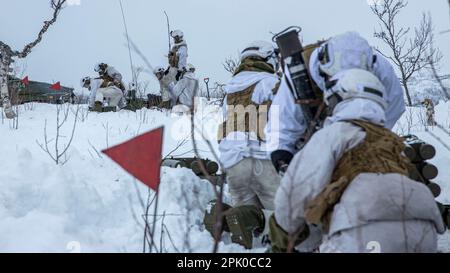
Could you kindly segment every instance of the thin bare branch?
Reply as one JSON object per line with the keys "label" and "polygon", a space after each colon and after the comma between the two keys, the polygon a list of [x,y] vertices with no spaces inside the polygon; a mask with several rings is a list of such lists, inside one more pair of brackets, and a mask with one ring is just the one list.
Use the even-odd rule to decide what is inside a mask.
{"label": "thin bare branch", "polygon": [[398,16],[404,8],[408,5],[407,1],[401,0],[381,0],[378,4],[370,6],[372,11],[379,20],[379,30],[374,32],[374,36],[384,42],[390,48],[391,54],[386,54],[378,50],[381,54],[393,62],[400,72],[401,76],[401,82],[405,90],[409,105],[412,105],[412,102],[409,87],[409,81],[418,71],[429,67],[429,58],[434,59],[437,63],[440,59],[439,52],[434,50],[430,50],[433,40],[433,26],[430,14],[423,13],[419,26],[411,34],[411,28],[397,27],[398,20]]}
{"label": "thin bare branch", "polygon": [[239,58],[235,58],[229,57],[224,61],[223,66],[225,70],[233,75],[235,75],[234,74],[240,63],[240,62]]}
{"label": "thin bare branch", "polygon": [[45,21],[43,26],[39,32],[35,40],[26,45],[21,51],[16,51],[11,49],[8,45],[1,41],[0,42],[0,51],[10,57],[14,57],[23,58],[27,57],[31,52],[34,47],[42,41],[43,36],[48,30],[57,20],[58,16],[60,12],[63,8],[66,0],[51,0],[51,7],[53,10],[53,14],[51,20]]}

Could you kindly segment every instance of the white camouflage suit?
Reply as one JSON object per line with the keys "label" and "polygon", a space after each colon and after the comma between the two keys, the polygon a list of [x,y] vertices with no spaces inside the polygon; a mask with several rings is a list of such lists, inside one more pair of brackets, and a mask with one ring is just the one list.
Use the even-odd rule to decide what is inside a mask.
{"label": "white camouflage suit", "polygon": [[[278,150],[283,150],[294,154],[299,151],[295,146],[298,139],[304,134],[307,127],[305,123],[301,107],[297,105],[284,76],[277,94],[274,98],[269,117],[271,121],[266,128],[266,134],[270,152]],[[386,118],[385,127],[391,129],[406,110],[404,100],[403,90],[392,66],[387,59],[378,53],[372,53],[371,48],[367,48],[368,43],[355,33],[352,32],[341,35],[346,37],[335,41],[335,47],[350,48],[356,44],[358,46],[363,49],[365,54],[375,54],[376,61],[373,65],[373,72],[386,87],[387,97],[386,101],[388,105],[386,112]],[[322,91],[325,87],[325,82],[319,75],[319,64],[318,55],[319,49],[316,49],[312,54],[309,68],[314,80]],[[345,54],[350,55],[341,65],[342,70],[354,68],[360,68],[358,62],[359,56],[360,52],[354,52],[348,49]],[[353,53],[357,58],[351,58]]]}
{"label": "white camouflage suit", "polygon": [[95,102],[99,102],[103,103],[104,101],[108,102],[108,106],[115,106],[121,108],[124,106],[123,93],[119,88],[115,86],[111,86],[104,88],[100,88],[104,80],[98,79],[92,79],[89,87],[90,91],[89,102],[90,107],[94,107]]}
{"label": "white camouflage suit", "polygon": [[171,67],[170,66],[169,71],[166,75],[165,73],[162,78],[158,80],[160,85],[160,91],[163,103],[171,100],[171,98],[169,86],[171,83],[175,81],[175,79],[176,71],[174,73],[173,70],[176,70],[176,69]]}
{"label": "white camouflage suit", "polygon": [[178,48],[176,52],[177,55],[179,60],[178,63],[178,67],[175,67],[179,70],[181,70],[187,66],[188,50],[186,41],[183,40],[182,42],[174,44],[173,47],[173,48],[177,47]]}
{"label": "white camouflage suit", "polygon": [[[371,72],[377,76],[386,89],[386,97],[387,108],[385,112],[375,112],[367,117],[377,107],[371,107],[369,103],[357,99],[346,110],[338,107],[323,129],[314,136],[309,144],[294,157],[276,197],[276,218],[280,225],[289,232],[296,231],[302,221],[305,202],[316,196],[329,181],[334,166],[343,153],[364,139],[365,133],[359,128],[341,121],[347,118],[361,118],[392,129],[405,110],[403,90],[391,64],[380,54],[372,51],[365,40],[356,33],[352,32],[340,36],[332,42],[335,49],[340,49],[345,55],[340,64],[342,70],[360,68],[361,52],[374,55],[374,62]],[[361,252],[366,250],[366,240],[381,242],[381,251],[411,251],[418,238],[411,234],[411,244],[402,248],[396,243],[404,243],[400,237],[399,224],[389,222],[398,211],[393,210],[385,211],[382,207],[384,196],[380,193],[391,192],[394,197],[399,197],[399,190],[408,179],[399,175],[392,174],[379,177],[373,174],[361,174],[343,196],[342,203],[337,205],[334,219],[340,219],[332,223],[330,236],[333,238],[323,245],[324,251]],[[279,150],[287,151],[293,155],[297,153],[296,142],[304,134],[307,127],[300,107],[296,103],[284,77],[271,108],[266,132],[269,153]],[[434,227],[431,231],[421,247],[423,251],[436,251],[435,235],[443,230],[442,221],[436,213],[435,204],[431,195],[422,185],[415,183],[407,183],[407,188],[416,190],[415,200],[421,200],[410,208],[414,211],[419,203],[425,211],[434,211],[434,215],[419,215],[420,221],[405,221],[407,227],[412,229],[411,233],[421,234],[416,229]],[[318,48],[312,54],[309,69],[316,84],[324,91],[325,82],[319,75]],[[374,219],[382,221],[375,225],[363,225]],[[367,234],[376,234],[376,238],[368,238]],[[375,178],[379,181],[375,184],[371,183]],[[363,204],[354,205],[356,200]],[[313,232],[318,237],[322,235]],[[382,200],[378,204],[375,200]],[[317,227],[311,230],[317,231]]]}
{"label": "white camouflage suit", "polygon": [[[280,178],[276,172],[269,159],[265,143],[259,140],[254,132],[249,133],[245,132],[231,132],[219,143],[220,160],[226,169],[228,185],[232,200],[234,206],[253,205],[259,208],[263,209],[274,210],[273,200],[278,187]],[[258,105],[273,98],[273,90],[279,81],[277,75],[264,72],[257,72],[243,71],[234,76],[223,90],[228,94],[242,91],[251,86],[256,84],[251,100]],[[225,100],[224,105],[224,117],[227,118],[227,103]]]}
{"label": "white camouflage suit", "polygon": [[118,70],[111,66],[108,66],[106,69],[105,73],[116,81],[118,82],[122,82],[122,75]]}
{"label": "white camouflage suit", "polygon": [[[331,221],[330,230],[320,248],[322,252],[368,252],[372,251],[387,252],[437,252],[437,234],[445,231],[443,221],[432,194],[426,186],[399,174],[386,174],[362,173],[356,177],[344,193],[339,203],[335,205]],[[356,99],[338,103],[332,118],[326,121],[324,128],[317,132],[303,149],[294,157],[282,181],[275,200],[275,217],[279,225],[287,232],[294,232],[304,223],[305,205],[319,194],[329,184],[334,169],[342,155],[362,142],[367,134],[363,129],[345,121],[353,119],[363,120],[383,126],[386,118],[383,110],[377,103],[364,99]]]}
{"label": "white camouflage suit", "polygon": [[172,82],[176,83],[176,77],[179,72],[184,71],[186,70],[188,54],[188,50],[186,41],[183,40],[182,42],[176,43],[172,46],[172,50],[173,52],[176,47],[176,54],[178,58],[178,66],[176,67],[170,67],[169,71],[169,75],[172,80]]}
{"label": "white camouflage suit", "polygon": [[194,97],[198,94],[199,84],[198,80],[193,72],[188,71],[184,75],[182,79],[176,83],[176,84],[172,82],[169,86],[170,98],[173,105],[181,104],[191,108],[195,105],[193,104],[194,100]]}

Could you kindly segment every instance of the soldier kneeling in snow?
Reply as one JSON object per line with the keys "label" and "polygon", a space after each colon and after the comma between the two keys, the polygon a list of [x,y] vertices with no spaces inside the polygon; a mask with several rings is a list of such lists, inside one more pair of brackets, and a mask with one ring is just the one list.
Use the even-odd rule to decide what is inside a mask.
{"label": "soldier kneeling in snow", "polygon": [[175,80],[169,72],[169,69],[164,69],[163,67],[159,66],[155,68],[153,72],[160,84],[161,102],[159,106],[160,108],[169,109],[171,108],[171,101],[169,88],[169,84]]}
{"label": "soldier kneeling in snow", "polygon": [[410,163],[403,153],[405,147],[401,138],[384,127],[386,119],[386,91],[379,79],[370,72],[358,69],[351,69],[339,73],[331,78],[323,97],[333,114],[325,122],[324,128],[317,132],[300,152],[295,156],[282,180],[275,199],[275,213],[270,222],[270,236],[273,250],[285,251],[295,246],[301,247],[311,228],[320,228],[325,235],[324,242],[320,247],[321,252],[368,252],[373,245],[378,246],[380,252],[437,252],[437,234],[445,232],[444,224],[431,192],[426,186],[409,178]]}
{"label": "soldier kneeling in snow", "polygon": [[104,107],[113,107],[114,110],[118,108],[122,108],[124,103],[123,99],[124,97],[122,91],[117,87],[115,85],[103,87],[105,83],[100,79],[93,79],[89,77],[86,77],[81,80],[81,86],[88,89],[91,93],[89,99],[89,105],[92,111],[100,112],[104,112]]}
{"label": "soldier kneeling in snow", "polygon": [[[268,156],[265,138],[264,130],[272,100],[278,88],[279,79],[276,74],[277,64],[276,52],[272,43],[261,41],[255,41],[248,45],[242,52],[240,58],[241,63],[226,87],[226,102],[224,106],[224,122],[220,125],[218,134],[220,157],[226,172],[229,191],[234,207],[223,205],[223,230],[230,232],[232,242],[237,243],[248,249],[255,247],[256,240],[263,239],[264,230],[267,226],[265,214],[268,210],[273,211],[275,193],[279,185],[280,179]],[[221,210],[213,201],[206,211],[204,221],[206,229],[214,236],[219,235],[215,229],[217,212]]]}

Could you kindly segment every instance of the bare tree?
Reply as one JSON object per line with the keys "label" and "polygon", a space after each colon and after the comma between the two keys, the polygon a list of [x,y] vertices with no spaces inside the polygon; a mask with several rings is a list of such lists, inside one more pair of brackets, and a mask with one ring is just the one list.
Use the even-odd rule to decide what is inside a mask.
{"label": "bare tree", "polygon": [[[74,138],[78,117],[79,110],[81,106],[76,104],[76,110],[74,116],[74,120],[70,134],[71,134],[68,141],[65,144],[61,145],[61,140],[66,137],[62,133],[62,128],[67,121],[69,116],[71,105],[69,104],[64,104],[60,105],[56,104],[56,130],[54,138],[50,139],[48,138],[47,125],[47,120],[45,120],[44,131],[44,143],[40,143],[37,139],[36,142],[41,149],[48,154],[51,159],[58,165],[59,164],[64,165],[69,159],[67,156],[67,152]],[[53,147],[50,147],[52,142],[54,143]]]}
{"label": "bare tree", "polygon": [[385,54],[379,51],[383,55],[392,61],[399,70],[401,75],[401,82],[404,87],[408,102],[411,107],[412,103],[408,83],[412,76],[422,69],[428,67],[431,58],[435,64],[439,62],[442,56],[437,49],[430,50],[433,40],[433,28],[431,16],[423,12],[419,27],[414,29],[414,33],[411,35],[411,28],[398,27],[397,23],[398,15],[409,4],[404,0],[381,0],[376,4],[371,6],[371,10],[378,18],[380,22],[380,29],[374,32],[374,36],[384,42],[391,49],[391,54]]}
{"label": "bare tree", "polygon": [[[146,72],[146,69],[143,67],[133,67],[133,69],[135,76],[136,79],[134,84],[136,85],[134,87],[136,91],[136,97],[139,98],[145,98],[149,87],[150,81],[146,80],[141,80],[142,77],[144,72]],[[149,72],[149,73],[153,74],[150,72]]]}
{"label": "bare tree", "polygon": [[228,57],[225,61],[224,60],[223,66],[225,70],[233,75],[238,67],[239,67],[240,63],[240,62],[239,58]]}
{"label": "bare tree", "polygon": [[51,19],[47,21],[44,21],[44,25],[39,32],[35,40],[26,45],[21,51],[11,49],[9,45],[2,41],[0,41],[0,91],[1,89],[0,96],[3,100],[3,105],[5,113],[8,118],[14,118],[15,114],[10,107],[11,103],[9,98],[8,83],[8,75],[12,70],[10,65],[14,62],[13,58],[18,58],[22,59],[27,57],[31,52],[34,47],[42,41],[43,35],[47,32],[51,25],[55,23],[58,17],[59,13],[63,8],[66,0],[51,0],[50,3],[53,14]]}
{"label": "bare tree", "polygon": [[[156,210],[154,214],[149,213],[152,206],[156,206],[156,193],[148,189],[147,195],[146,202],[145,202],[140,193],[135,180],[135,188],[137,197],[142,208],[143,212],[141,216],[144,223],[143,230],[144,228],[143,247],[143,253],[155,250],[156,252],[163,253],[164,241],[167,236],[173,248],[177,252],[179,252],[175,244],[172,239],[171,235],[168,228],[164,223],[165,216],[183,216],[182,214],[178,215],[169,215],[164,212],[163,211],[163,215],[158,215]],[[185,138],[178,142],[174,149],[164,156],[163,160],[167,158],[188,143],[188,135]],[[157,219],[159,216],[161,219],[161,226],[159,238],[159,248],[156,243],[157,239],[157,234],[155,234],[155,227],[157,223]],[[134,216],[134,212],[132,208],[132,213]],[[140,224],[140,221],[137,222]]]}
{"label": "bare tree", "polygon": [[435,58],[432,58],[431,54],[434,52],[433,46],[433,42],[430,47],[430,55],[428,59],[429,65],[431,69],[432,74],[436,82],[438,83],[441,90],[443,94],[446,98],[448,100],[450,100],[450,92],[447,87],[446,88],[443,82],[443,77],[439,75],[437,64]]}

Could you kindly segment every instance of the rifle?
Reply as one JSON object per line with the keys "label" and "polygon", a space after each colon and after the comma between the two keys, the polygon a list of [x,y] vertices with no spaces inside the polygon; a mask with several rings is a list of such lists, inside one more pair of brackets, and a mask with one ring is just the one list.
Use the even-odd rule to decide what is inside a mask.
{"label": "rifle", "polygon": [[[283,69],[288,68],[284,73],[287,84],[293,95],[297,104],[299,104],[302,110],[306,124],[308,124],[308,127],[304,135],[299,141],[298,145],[300,149],[307,143],[312,136],[321,126],[321,117],[325,110],[325,106],[321,99],[316,94],[313,88],[313,84],[303,55],[304,49],[298,35],[303,30],[299,27],[292,26],[273,36],[273,41],[277,43],[281,57],[281,61]],[[292,81],[290,81],[287,75],[288,72]]]}
{"label": "rifle", "polygon": [[[414,135],[408,135],[403,137],[406,145],[404,153],[415,167],[414,169],[410,170],[410,178],[426,185],[430,190],[435,198],[439,197],[441,193],[441,187],[437,184],[431,181],[438,176],[438,168],[432,164],[428,163],[427,161],[435,157],[436,153],[436,149],[431,145],[420,139]],[[436,202],[439,208],[445,224],[450,228],[450,205],[445,205],[439,202]]]}
{"label": "rifle", "polygon": [[[197,157],[193,157],[181,158],[170,157],[163,160],[161,165],[165,167],[176,168],[187,168],[192,170],[195,175],[201,178],[205,178],[203,173]],[[219,165],[217,162],[207,159],[200,159],[203,163],[209,175],[214,176],[218,176],[217,173],[219,170]],[[213,182],[215,181],[210,181]]]}

